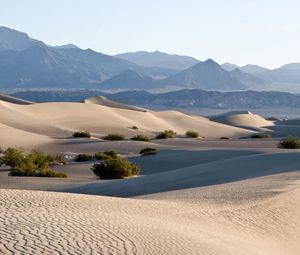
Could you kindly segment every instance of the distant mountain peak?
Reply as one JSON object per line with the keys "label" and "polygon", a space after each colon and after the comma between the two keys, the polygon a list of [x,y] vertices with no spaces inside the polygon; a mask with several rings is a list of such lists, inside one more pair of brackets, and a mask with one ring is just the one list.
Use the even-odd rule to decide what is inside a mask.
{"label": "distant mountain peak", "polygon": [[156,67],[169,69],[178,70],[180,71],[190,67],[201,61],[194,58],[186,56],[182,56],[174,54],[170,54],[158,51],[151,52],[143,51],[139,51],[137,52],[131,52],[119,54],[115,55],[115,57],[123,59],[144,67]]}
{"label": "distant mountain peak", "polygon": [[67,45],[62,45],[54,46],[54,48],[61,49],[70,49],[79,48],[79,47],[73,44],[65,44]]}

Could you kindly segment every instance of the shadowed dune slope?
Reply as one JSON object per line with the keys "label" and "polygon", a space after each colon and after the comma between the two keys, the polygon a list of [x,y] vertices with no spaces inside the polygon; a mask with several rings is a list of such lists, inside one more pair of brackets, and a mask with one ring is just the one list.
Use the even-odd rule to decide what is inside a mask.
{"label": "shadowed dune slope", "polygon": [[0,93],[0,100],[3,101],[15,104],[19,104],[24,105],[32,104],[33,102],[18,98],[14,97],[4,94]]}
{"label": "shadowed dune slope", "polygon": [[253,155],[224,160],[182,168],[165,172],[126,180],[116,181],[108,184],[102,183],[93,183],[85,185],[69,190],[69,191],[77,193],[105,195],[109,196],[128,197],[136,196],[154,193],[198,187],[225,183],[274,174],[283,172],[296,171],[300,169],[300,152],[292,152],[288,153],[284,152],[282,153],[276,153]]}

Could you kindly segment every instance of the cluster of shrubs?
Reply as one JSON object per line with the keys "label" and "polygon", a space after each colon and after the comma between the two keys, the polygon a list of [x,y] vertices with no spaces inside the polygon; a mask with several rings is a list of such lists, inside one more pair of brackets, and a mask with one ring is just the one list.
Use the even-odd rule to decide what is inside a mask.
{"label": "cluster of shrubs", "polygon": [[199,137],[199,133],[194,131],[186,131],[186,136],[189,137],[194,138],[198,138]]}
{"label": "cluster of shrubs", "polygon": [[96,164],[95,163],[91,169],[97,177],[101,178],[102,179],[111,179],[124,178],[132,176],[137,175],[139,174],[140,170],[139,166],[133,163],[128,160],[123,158],[118,157],[114,159],[105,160],[100,163]]}
{"label": "cluster of shrubs", "polygon": [[113,133],[114,134],[109,134],[103,137],[104,140],[114,141],[123,140],[125,139],[125,136],[123,134]]}
{"label": "cluster of shrubs", "polygon": [[158,139],[163,139],[174,138],[176,136],[176,132],[175,132],[172,130],[166,130],[160,133],[155,137]]}
{"label": "cluster of shrubs", "polygon": [[49,164],[53,163],[60,164],[67,164],[63,155],[48,155],[43,153],[39,151],[34,150],[29,153],[25,153],[24,148],[9,148],[2,152],[3,154],[0,158],[0,165],[5,165],[10,167],[10,171],[9,176],[25,176],[48,177],[54,177],[65,178],[68,176],[64,173],[60,172],[50,169],[49,168]]}
{"label": "cluster of shrubs", "polygon": [[91,138],[91,133],[87,131],[75,131],[72,136],[75,138]]}
{"label": "cluster of shrubs", "polygon": [[142,135],[137,135],[133,137],[132,136],[131,140],[138,141],[151,142],[151,141],[150,137]]}
{"label": "cluster of shrubs", "polygon": [[79,162],[83,162],[93,160],[93,159],[98,160],[103,160],[114,159],[118,157],[117,153],[116,152],[111,150],[112,151],[108,151],[98,152],[93,155],[89,154],[78,154],[75,160],[75,161]]}
{"label": "cluster of shrubs", "polygon": [[157,152],[157,149],[152,147],[147,147],[141,150],[140,151],[139,153],[143,156],[154,154]]}
{"label": "cluster of shrubs", "polygon": [[99,163],[97,163],[93,165],[91,169],[97,177],[104,179],[110,179],[123,178],[132,176],[137,175],[139,174],[140,170],[139,166],[133,163],[132,163],[127,159],[119,157],[115,151],[106,151],[102,152],[99,152],[94,155],[94,158],[98,160],[103,160]]}
{"label": "cluster of shrubs", "polygon": [[278,147],[280,148],[291,149],[300,149],[300,141],[298,137],[294,136],[289,136],[286,138],[282,139],[279,143]]}
{"label": "cluster of shrubs", "polygon": [[259,133],[251,135],[251,138],[257,139],[258,138],[262,138],[260,139],[265,138],[272,138],[271,134],[266,132],[267,133]]}

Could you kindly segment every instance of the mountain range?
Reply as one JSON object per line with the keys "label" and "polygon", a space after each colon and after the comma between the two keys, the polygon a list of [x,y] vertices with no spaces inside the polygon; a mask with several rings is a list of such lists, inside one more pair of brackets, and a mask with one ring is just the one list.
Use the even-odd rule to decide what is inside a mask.
{"label": "mountain range", "polygon": [[59,102],[63,101],[76,102],[81,102],[90,97],[97,96],[105,96],[112,100],[115,100],[119,102],[151,108],[168,107],[174,109],[178,108],[199,109],[203,108],[218,109],[253,109],[278,108],[282,107],[291,108],[296,108],[300,109],[300,95],[285,92],[265,91],[242,91],[230,92],[206,91],[199,89],[185,89],[171,92],[159,93],[151,93],[142,90],[134,91],[126,91],[115,93],[106,93],[96,90],[76,90],[72,91],[68,90],[34,91],[24,91],[12,93],[11,96],[24,99],[29,101],[40,102]]}
{"label": "mountain range", "polygon": [[39,40],[30,38],[27,34],[5,27],[0,27],[0,88],[13,89],[39,88],[44,89],[67,88],[81,88],[111,90],[146,89],[180,89],[184,88],[225,91],[254,89],[259,90],[267,90],[271,89],[280,90],[300,90],[300,63],[289,64],[273,70],[254,65],[239,66],[228,63],[220,65],[211,59],[202,62],[192,57],[169,54],[157,51],[153,52],[147,52],[143,51],[119,54],[112,56],[89,49],[82,49],[72,44],[57,46],[50,46]]}

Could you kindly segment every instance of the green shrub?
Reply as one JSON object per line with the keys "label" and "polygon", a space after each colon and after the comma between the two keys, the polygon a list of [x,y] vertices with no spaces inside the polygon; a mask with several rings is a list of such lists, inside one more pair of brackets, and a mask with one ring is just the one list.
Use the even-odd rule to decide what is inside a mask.
{"label": "green shrub", "polygon": [[199,136],[199,133],[194,131],[187,131],[186,134],[187,137],[196,138],[200,137]]}
{"label": "green shrub", "polygon": [[93,159],[93,156],[89,154],[78,154],[75,159],[76,162],[82,162],[89,161]]}
{"label": "green shrub", "polygon": [[130,139],[132,140],[138,141],[151,142],[151,139],[147,136],[141,135],[137,135],[133,137]]}
{"label": "green shrub", "polygon": [[87,131],[76,131],[73,133],[73,137],[76,138],[91,138],[91,133]]}
{"label": "green shrub", "polygon": [[109,134],[103,137],[104,140],[116,141],[120,140],[124,140],[125,138],[125,136],[124,135],[115,133],[116,134]]}
{"label": "green shrub", "polygon": [[118,157],[117,153],[114,151],[113,150],[109,151],[99,152],[94,155],[94,158],[97,160],[107,160],[114,159]]}
{"label": "green shrub", "polygon": [[9,176],[29,176],[62,177],[66,177],[66,174],[54,171],[48,168],[50,162],[53,162],[57,160],[61,160],[61,156],[53,155],[47,155],[39,151],[34,150],[27,154],[26,154],[22,148],[9,148],[3,152],[4,155],[0,158],[1,165],[3,164],[10,167],[10,171]]}
{"label": "green shrub", "polygon": [[22,165],[23,162],[25,158],[25,153],[23,148],[8,148],[3,152],[4,154],[1,158],[1,165],[6,165],[12,168]]}
{"label": "green shrub", "polygon": [[92,168],[91,169],[94,173],[94,174],[100,178],[105,179],[113,179],[129,177],[131,176],[138,175],[140,171],[140,169],[138,165],[132,163],[126,159],[120,158],[115,158],[117,159],[105,160],[98,164],[94,164]]}
{"label": "green shrub", "polygon": [[251,138],[257,139],[258,138],[271,138],[271,135],[268,133],[259,133],[251,135]]}
{"label": "green shrub", "polygon": [[299,141],[298,137],[293,136],[289,136],[286,138],[282,139],[279,143],[278,147],[280,148],[293,149],[299,149],[300,147],[300,139]]}
{"label": "green shrub", "polygon": [[177,135],[176,134],[173,130],[166,130],[160,133],[155,137],[158,139],[162,139],[173,138]]}
{"label": "green shrub", "polygon": [[143,149],[139,152],[139,153],[144,156],[145,155],[155,154],[157,151],[157,149],[152,147],[147,147]]}
{"label": "green shrub", "polygon": [[65,165],[67,164],[67,162],[64,155],[62,154],[52,154],[54,155],[49,154],[48,156],[47,154],[47,157],[50,163],[53,163]]}
{"label": "green shrub", "polygon": [[65,173],[56,171],[49,169],[44,169],[40,171],[34,176],[41,177],[50,177],[63,178],[67,178],[67,175]]}

